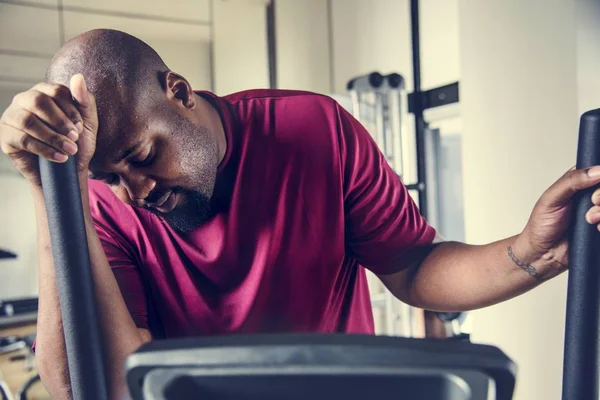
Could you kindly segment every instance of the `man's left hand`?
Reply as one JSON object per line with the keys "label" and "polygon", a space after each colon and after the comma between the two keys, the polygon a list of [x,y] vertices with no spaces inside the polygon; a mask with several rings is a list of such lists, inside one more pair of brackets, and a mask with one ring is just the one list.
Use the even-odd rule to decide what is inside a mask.
{"label": "man's left hand", "polygon": [[[548,189],[544,193],[537,202],[526,226],[519,239],[527,246],[526,252],[533,255],[537,258],[553,261],[558,267],[561,272],[567,268],[568,262],[568,233],[572,220],[573,197],[578,192],[593,187],[600,183],[600,166],[590,168],[578,169],[573,168],[567,172]],[[593,204],[586,214],[586,221],[597,226],[600,231],[600,187],[593,192],[591,200]]]}

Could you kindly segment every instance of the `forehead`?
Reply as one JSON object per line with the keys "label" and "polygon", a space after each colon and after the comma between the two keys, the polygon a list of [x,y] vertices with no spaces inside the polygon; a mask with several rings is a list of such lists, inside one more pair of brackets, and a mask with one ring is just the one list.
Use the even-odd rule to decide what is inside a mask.
{"label": "forehead", "polygon": [[90,164],[90,169],[94,172],[109,172],[111,167],[127,149],[144,140],[147,134],[145,117],[140,115],[133,108],[117,107],[114,103],[106,107],[99,107],[98,111],[99,123],[95,152]]}
{"label": "forehead", "polygon": [[149,118],[153,113],[153,108],[152,103],[157,100],[150,101],[148,94],[144,95],[140,95],[140,91],[132,88],[127,90],[117,87],[110,87],[106,86],[99,89],[97,97],[97,106],[99,127],[98,131],[97,146],[97,150],[112,150],[132,140],[134,140],[149,127]]}
{"label": "forehead", "polygon": [[96,151],[101,152],[112,150],[135,138],[140,130],[139,125],[140,117],[134,107],[128,106],[126,103],[118,102],[105,103],[107,104],[98,103],[98,127]]}
{"label": "forehead", "polygon": [[99,126],[95,153],[89,168],[96,168],[102,170],[109,169],[124,151],[137,144],[148,141],[153,131],[163,130],[168,123],[163,110],[162,98],[147,92],[141,93],[136,90],[132,90],[122,94],[117,91],[111,97],[97,98]]}

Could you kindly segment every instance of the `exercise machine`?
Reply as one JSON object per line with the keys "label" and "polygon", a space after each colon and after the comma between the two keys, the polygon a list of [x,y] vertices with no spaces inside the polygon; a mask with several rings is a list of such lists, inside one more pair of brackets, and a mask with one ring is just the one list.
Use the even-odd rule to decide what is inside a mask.
{"label": "exercise machine", "polygon": [[354,400],[373,398],[381,399],[446,400],[488,399],[489,391],[494,391],[497,400],[511,400],[515,382],[516,366],[497,348],[458,342],[451,346],[447,341],[360,335],[293,335],[224,336],[149,343],[129,358],[127,364],[129,388],[134,399],[229,399],[244,400],[309,399],[322,400],[335,398]]}

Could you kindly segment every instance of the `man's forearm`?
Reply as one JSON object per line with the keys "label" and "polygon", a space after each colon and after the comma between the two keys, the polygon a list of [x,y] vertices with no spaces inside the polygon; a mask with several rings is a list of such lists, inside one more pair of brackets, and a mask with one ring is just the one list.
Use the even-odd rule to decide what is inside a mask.
{"label": "man's forearm", "polygon": [[[53,397],[65,399],[71,398],[68,366],[66,362],[59,362],[66,359],[66,351],[63,339],[64,335],[62,325],[56,280],[51,247],[50,242],[48,225],[43,196],[40,189],[34,188],[33,193],[37,224],[39,300],[36,341],[36,359],[41,377],[44,384]],[[52,357],[58,361],[53,368],[42,361],[51,359]]]}
{"label": "man's forearm", "polygon": [[519,235],[486,245],[471,245],[455,242],[446,242],[438,244],[411,275],[406,293],[407,301],[418,307],[434,311],[465,311],[489,306],[509,299],[522,294],[564,271],[566,267],[555,261],[552,257],[533,254],[526,252],[527,247]]}
{"label": "man's forearm", "polygon": [[[87,185],[82,182],[84,213],[99,320],[104,346],[104,354],[107,367],[107,378],[110,386],[111,398],[122,398],[125,383],[124,379],[123,362],[126,356],[138,348],[144,341],[129,314],[94,228],[88,206]],[[69,398],[70,385],[56,280],[43,195],[37,187],[33,193],[37,220],[39,263],[39,303],[36,351],[41,376],[49,391],[57,398]]]}

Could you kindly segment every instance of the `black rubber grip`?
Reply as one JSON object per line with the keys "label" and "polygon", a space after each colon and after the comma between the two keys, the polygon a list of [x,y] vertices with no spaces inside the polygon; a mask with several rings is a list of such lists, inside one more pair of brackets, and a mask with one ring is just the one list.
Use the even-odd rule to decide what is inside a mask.
{"label": "black rubber grip", "polygon": [[[595,225],[585,222],[585,214],[592,205],[591,196],[596,187],[576,193],[573,205],[573,221],[570,234],[568,289],[563,374],[563,400],[597,400],[599,396],[599,370],[600,288],[600,267],[599,262],[600,234]],[[600,164],[600,109],[584,112],[580,120],[577,161],[577,169],[583,169]]]}
{"label": "black rubber grip", "polygon": [[52,251],[56,271],[56,275],[73,397],[76,400],[108,400],[101,338],[97,314],[85,225],[84,221],[80,188],[76,170],[75,158],[71,157],[65,164],[57,164],[40,158],[40,170],[51,241]]}

